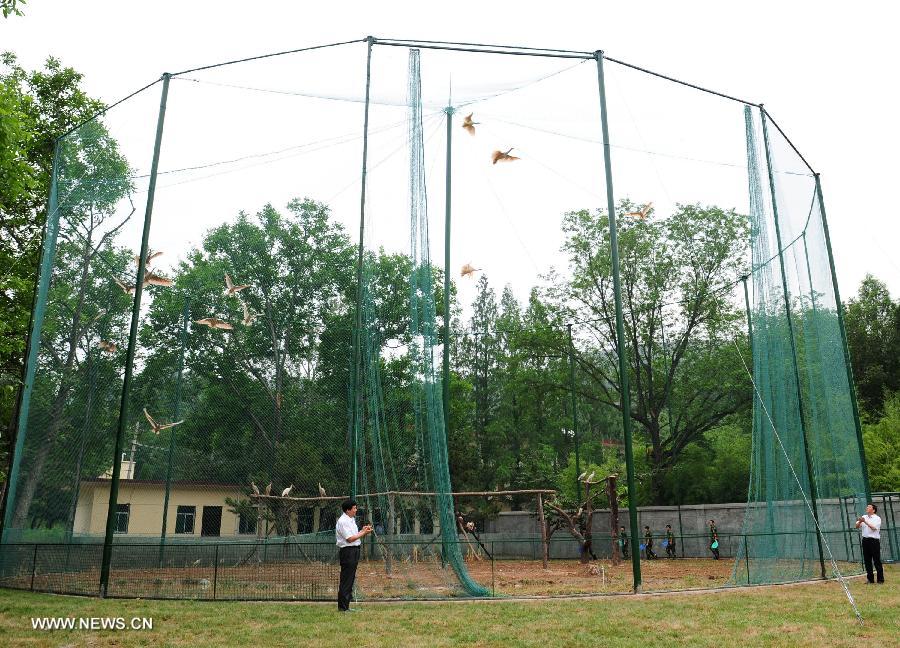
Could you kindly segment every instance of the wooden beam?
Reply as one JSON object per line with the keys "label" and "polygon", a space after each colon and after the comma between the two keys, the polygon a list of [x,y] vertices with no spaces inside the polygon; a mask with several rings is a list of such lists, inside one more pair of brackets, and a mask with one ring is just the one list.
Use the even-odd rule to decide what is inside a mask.
{"label": "wooden beam", "polygon": [[[546,489],[529,489],[525,490],[452,492],[448,494],[454,497],[480,497],[526,495],[555,495],[557,491]],[[253,500],[272,500],[298,502],[318,503],[330,501],[342,501],[348,499],[348,496],[304,497],[282,497],[278,495],[250,494],[249,498]],[[388,491],[384,492],[358,494],[356,500],[368,497],[387,496],[405,496],[409,497],[420,496],[435,496],[439,493],[433,492],[401,491]]]}

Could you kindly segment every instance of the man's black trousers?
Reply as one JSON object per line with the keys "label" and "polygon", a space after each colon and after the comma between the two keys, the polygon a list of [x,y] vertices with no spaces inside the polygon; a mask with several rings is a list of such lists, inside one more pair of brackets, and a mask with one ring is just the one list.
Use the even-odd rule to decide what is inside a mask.
{"label": "man's black trousers", "polygon": [[884,575],[883,568],[880,556],[880,539],[868,538],[864,537],[862,540],[862,549],[868,582],[875,582],[873,571],[873,562],[874,568],[877,573],[877,582],[884,583]]}
{"label": "man's black trousers", "polygon": [[338,599],[338,609],[343,611],[348,609],[352,598],[352,594],[355,577],[360,556],[360,546],[350,546],[340,548],[339,552],[340,572]]}

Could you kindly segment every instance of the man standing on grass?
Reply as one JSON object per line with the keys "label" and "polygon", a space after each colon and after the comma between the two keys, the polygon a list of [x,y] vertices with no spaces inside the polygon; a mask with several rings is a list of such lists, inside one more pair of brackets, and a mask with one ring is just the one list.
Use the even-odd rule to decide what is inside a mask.
{"label": "man standing on grass", "polygon": [[361,539],[373,532],[371,525],[365,525],[360,532],[354,519],[357,512],[357,503],[351,498],[342,503],[341,507],[343,512],[336,524],[336,543],[339,549],[340,575],[338,597],[338,608],[339,612],[355,611],[349,607],[352,596],[354,582],[360,555]]}
{"label": "man standing on grass", "polygon": [[877,506],[870,502],[866,508],[866,514],[859,517],[855,525],[861,532],[862,551],[869,585],[875,581],[873,570],[873,562],[877,576],[877,583],[884,583],[884,574],[880,554],[880,535],[881,519],[877,514]]}
{"label": "man standing on grass", "polygon": [[622,553],[624,559],[629,559],[629,554],[628,535],[627,535],[625,527],[621,525],[619,535],[619,541]]}

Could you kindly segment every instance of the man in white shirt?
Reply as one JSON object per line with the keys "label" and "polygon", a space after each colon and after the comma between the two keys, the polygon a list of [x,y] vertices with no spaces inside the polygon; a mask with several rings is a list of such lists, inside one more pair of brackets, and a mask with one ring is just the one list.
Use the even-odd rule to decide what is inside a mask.
{"label": "man in white shirt", "polygon": [[342,503],[341,507],[343,512],[336,524],[336,543],[339,548],[339,561],[341,566],[338,597],[338,610],[342,612],[353,611],[349,606],[351,601],[354,582],[360,555],[361,539],[373,532],[371,525],[365,525],[360,532],[354,519],[357,512],[357,503],[351,498]]}
{"label": "man in white shirt", "polygon": [[869,584],[874,583],[873,564],[877,573],[877,583],[884,583],[884,574],[880,554],[880,535],[881,519],[877,514],[877,506],[870,502],[866,508],[866,514],[859,517],[855,526],[861,531],[861,541],[865,567]]}

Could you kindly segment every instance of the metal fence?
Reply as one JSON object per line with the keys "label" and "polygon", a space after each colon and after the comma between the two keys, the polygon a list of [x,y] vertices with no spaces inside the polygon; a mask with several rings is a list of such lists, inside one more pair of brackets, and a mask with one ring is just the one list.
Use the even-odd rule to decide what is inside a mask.
{"label": "metal fence", "polygon": [[[162,545],[158,542],[124,542],[113,546],[107,596],[117,598],[334,601],[339,573],[336,547],[332,541],[300,541],[284,538],[258,542],[199,542]],[[588,562],[581,564],[581,547],[572,537],[557,535],[548,543],[548,569],[543,569],[543,548],[540,537],[472,537],[458,540],[473,576],[495,596],[544,596],[580,594],[626,593],[632,590],[628,557],[613,565],[613,540],[607,536],[594,536]],[[367,600],[465,598],[448,564],[443,561],[444,541],[396,536],[389,541],[371,537],[364,542],[357,597]],[[753,557],[753,545],[764,540],[763,535],[720,533],[718,547],[720,560],[713,562],[709,539],[695,534],[675,536],[675,552],[668,553],[661,537],[653,541],[657,560],[647,561],[646,550],[640,553],[646,563],[645,590],[666,591],[739,585],[753,582],[753,569],[774,569],[771,563]],[[103,543],[74,542],[6,544],[0,553],[0,587],[51,593],[99,596]],[[861,573],[858,532],[851,528],[823,532],[842,575]],[[800,573],[812,578],[818,555],[780,556],[783,581],[797,580]],[[891,544],[885,543],[887,560],[896,560]],[[775,541],[800,546],[795,539],[779,538]],[[883,529],[882,537],[897,533],[893,526]],[[805,545],[814,546],[814,530]]]}

